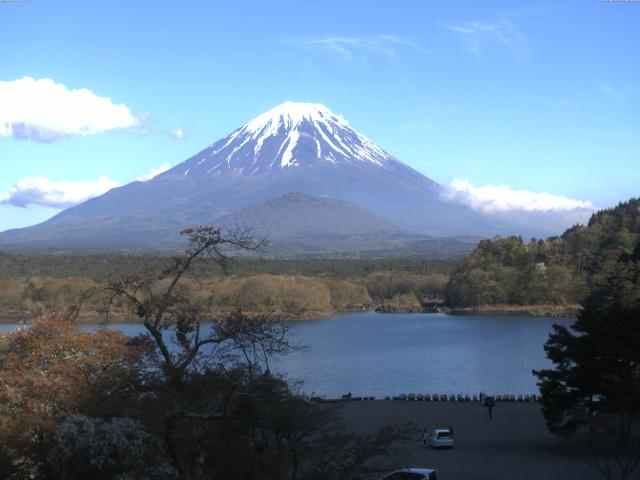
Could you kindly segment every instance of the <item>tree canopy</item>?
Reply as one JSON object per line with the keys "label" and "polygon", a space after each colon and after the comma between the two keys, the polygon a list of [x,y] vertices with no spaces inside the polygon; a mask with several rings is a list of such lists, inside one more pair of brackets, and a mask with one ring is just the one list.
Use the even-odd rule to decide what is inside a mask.
{"label": "tree canopy", "polygon": [[533,372],[538,376],[544,415],[550,431],[564,436],[588,432],[593,443],[591,463],[612,479],[612,465],[618,465],[620,472],[619,478],[628,478],[640,461],[640,244],[633,252],[622,254],[611,268],[608,274],[586,299],[577,320],[570,328],[556,325],[545,346],[548,357],[554,364],[554,368]]}
{"label": "tree canopy", "polygon": [[586,226],[577,225],[567,230],[559,237],[551,237],[545,240],[532,239],[526,243],[521,237],[496,238],[481,241],[478,246],[451,275],[446,291],[446,303],[452,307],[462,307],[503,304],[520,305],[553,304],[581,304],[593,288],[611,272],[620,256],[632,253],[640,241],[640,200],[632,199],[613,208],[594,213]]}

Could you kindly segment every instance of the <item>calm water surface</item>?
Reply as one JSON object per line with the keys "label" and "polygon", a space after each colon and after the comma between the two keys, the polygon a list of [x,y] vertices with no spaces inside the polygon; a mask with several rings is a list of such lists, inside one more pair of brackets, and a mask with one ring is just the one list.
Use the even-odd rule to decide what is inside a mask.
{"label": "calm water surface", "polygon": [[298,326],[296,340],[310,346],[309,352],[284,357],[277,364],[277,369],[287,373],[289,377],[303,379],[305,391],[334,396],[350,391],[355,395],[395,395],[401,393],[448,393],[477,394],[481,392],[525,394],[538,392],[536,381],[530,370],[551,366],[542,347],[554,323],[569,324],[572,320],[518,315],[384,314],[368,312],[338,316],[334,319],[304,322]]}
{"label": "calm water surface", "polygon": [[[302,390],[307,393],[335,397],[350,391],[355,395],[394,395],[402,393],[449,393],[476,394],[480,392],[525,394],[537,392],[536,381],[530,370],[551,366],[545,355],[543,347],[553,323],[569,324],[572,320],[519,315],[382,314],[363,312],[341,315],[330,319],[299,322],[294,324],[295,331],[294,342],[308,346],[307,351],[295,353],[276,360],[271,366],[272,370],[284,374],[289,378],[303,381]],[[144,327],[136,324],[119,324],[114,326],[129,335],[140,333]],[[16,324],[0,325],[0,331],[14,331]]]}

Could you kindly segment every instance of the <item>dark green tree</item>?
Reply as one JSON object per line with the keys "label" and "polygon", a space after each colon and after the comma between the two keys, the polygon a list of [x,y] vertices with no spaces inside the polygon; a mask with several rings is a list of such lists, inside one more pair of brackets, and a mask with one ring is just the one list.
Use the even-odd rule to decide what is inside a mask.
{"label": "dark green tree", "polygon": [[589,449],[588,463],[609,478],[629,479],[640,460],[640,243],[633,253],[622,255],[608,273],[604,281],[586,299],[577,320],[570,328],[556,325],[544,347],[548,357],[556,368],[533,372],[539,379],[544,417],[550,431],[561,435],[586,436]]}

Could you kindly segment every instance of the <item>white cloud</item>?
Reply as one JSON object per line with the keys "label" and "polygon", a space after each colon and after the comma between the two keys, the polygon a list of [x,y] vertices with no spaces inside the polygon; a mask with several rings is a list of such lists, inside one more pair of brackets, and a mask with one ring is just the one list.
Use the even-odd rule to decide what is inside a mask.
{"label": "white cloud", "polygon": [[104,175],[93,182],[89,181],[52,181],[45,177],[40,176],[24,178],[11,187],[7,193],[0,196],[0,204],[8,204],[19,207],[26,207],[30,205],[40,205],[58,208],[66,208],[100,195],[119,185]]}
{"label": "white cloud", "polygon": [[573,199],[548,193],[539,193],[526,190],[515,190],[507,185],[487,185],[476,187],[467,179],[454,178],[443,195],[447,200],[465,204],[478,211],[489,213],[514,212],[518,211],[531,213],[568,212],[575,210],[594,210],[593,202]]}
{"label": "white cloud", "polygon": [[171,130],[171,134],[174,138],[178,139],[182,139],[184,138],[186,134],[185,130],[181,128],[178,128],[172,131]]}
{"label": "white cloud", "polygon": [[[121,185],[105,176],[101,176],[95,181],[53,181],[43,176],[27,177],[22,179],[9,188],[8,192],[0,195],[0,205],[4,204],[24,208],[34,205],[39,205],[62,209],[70,207],[103,194],[112,189]],[[145,182],[171,168],[170,163],[167,162],[137,177],[136,180]]]}
{"label": "white cloud", "polygon": [[482,55],[484,45],[490,41],[498,42],[505,45],[513,45],[522,47],[526,42],[518,27],[513,23],[503,18],[495,23],[488,23],[477,21],[470,22],[460,25],[445,25],[447,29],[458,37],[458,39],[467,51],[473,55],[478,57]]}
{"label": "white cloud", "polygon": [[171,165],[167,162],[166,162],[158,167],[152,169],[144,174],[138,176],[136,180],[140,181],[145,182],[166,171],[170,169]]}
{"label": "white cloud", "polygon": [[47,78],[37,79],[26,77],[12,81],[0,81],[0,137],[12,137],[18,139],[29,139],[41,142],[50,142],[66,136],[78,135],[82,136],[99,134],[114,129],[134,127],[139,123],[125,104],[114,104],[110,98],[98,96],[87,89],[69,89],[64,85]]}

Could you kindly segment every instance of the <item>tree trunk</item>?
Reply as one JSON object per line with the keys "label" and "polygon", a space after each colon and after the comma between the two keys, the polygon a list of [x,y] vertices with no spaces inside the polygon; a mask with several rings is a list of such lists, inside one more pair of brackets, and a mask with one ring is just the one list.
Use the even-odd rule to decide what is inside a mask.
{"label": "tree trunk", "polygon": [[165,419],[165,434],[164,436],[165,444],[169,453],[173,465],[179,474],[180,480],[190,480],[191,476],[183,464],[179,457],[175,443],[172,436],[174,424],[174,418],[166,416]]}
{"label": "tree trunk", "polygon": [[290,480],[296,480],[297,478],[299,467],[299,461],[298,454],[296,446],[295,445],[292,449],[292,464],[291,475]]}

